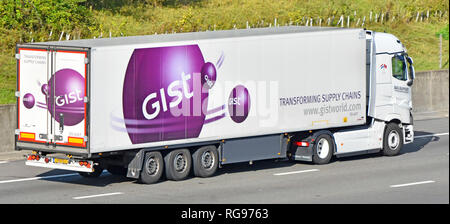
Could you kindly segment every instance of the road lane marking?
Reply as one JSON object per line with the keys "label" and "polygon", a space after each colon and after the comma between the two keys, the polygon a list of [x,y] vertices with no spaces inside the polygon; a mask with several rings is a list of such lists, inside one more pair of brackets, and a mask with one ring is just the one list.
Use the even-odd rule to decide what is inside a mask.
{"label": "road lane marking", "polygon": [[85,199],[98,197],[111,196],[116,195],[120,195],[124,193],[120,192],[116,192],[114,193],[110,193],[102,194],[94,195],[84,196],[74,197],[72,198],[76,200]]}
{"label": "road lane marking", "polygon": [[319,169],[312,169],[308,170],[294,171],[291,172],[279,173],[277,173],[272,175],[279,176],[285,175],[296,174],[303,173],[312,172],[319,171]]}
{"label": "road lane marking", "polygon": [[435,181],[429,180],[427,181],[415,182],[411,183],[401,184],[396,185],[392,185],[389,187],[394,188],[403,187],[415,185],[426,184],[431,183],[435,183]]}
{"label": "road lane marking", "polygon": [[56,175],[50,176],[36,177],[28,178],[18,179],[10,180],[0,181],[0,184],[8,183],[19,182],[30,181],[44,179],[48,179],[64,177],[75,176],[80,174],[77,173],[73,173],[69,174]]}
{"label": "road lane marking", "polygon": [[[68,174],[57,175],[49,176],[38,177],[26,178],[20,179],[8,180],[0,181],[0,184],[9,183],[17,182],[30,181],[44,179],[49,179],[65,177],[75,176],[79,176],[79,174],[77,173],[70,173]],[[101,174],[109,172],[105,170]]]}
{"label": "road lane marking", "polygon": [[0,161],[0,164],[4,164],[9,162],[8,161]]}
{"label": "road lane marking", "polygon": [[422,135],[416,136],[413,138],[421,138],[432,137],[445,135],[449,135],[448,131],[447,133],[432,134],[426,135]]}

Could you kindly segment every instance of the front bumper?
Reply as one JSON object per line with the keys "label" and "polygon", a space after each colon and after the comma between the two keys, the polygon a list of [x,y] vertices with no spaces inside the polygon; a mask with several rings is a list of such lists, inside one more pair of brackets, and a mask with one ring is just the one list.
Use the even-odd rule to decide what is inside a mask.
{"label": "front bumper", "polygon": [[403,134],[404,144],[408,144],[413,142],[414,140],[414,134],[413,125],[404,125],[403,128]]}

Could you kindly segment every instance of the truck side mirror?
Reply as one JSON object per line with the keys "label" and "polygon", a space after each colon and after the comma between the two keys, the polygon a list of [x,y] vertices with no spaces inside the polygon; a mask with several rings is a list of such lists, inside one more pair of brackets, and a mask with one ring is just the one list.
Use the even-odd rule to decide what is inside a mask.
{"label": "truck side mirror", "polygon": [[413,60],[410,56],[406,57],[407,61],[409,65],[410,80],[407,83],[408,86],[412,86],[413,84],[413,82],[415,78],[415,72],[413,64]]}
{"label": "truck side mirror", "polygon": [[413,79],[409,80],[406,84],[408,85],[406,86],[412,86],[413,84]]}

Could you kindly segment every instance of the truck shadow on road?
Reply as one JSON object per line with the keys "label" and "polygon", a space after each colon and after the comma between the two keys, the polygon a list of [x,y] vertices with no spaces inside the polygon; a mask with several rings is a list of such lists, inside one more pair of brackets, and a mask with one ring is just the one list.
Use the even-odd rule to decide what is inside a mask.
{"label": "truck shadow on road", "polygon": [[[396,156],[401,156],[405,154],[411,153],[415,153],[423,149],[425,146],[431,142],[436,142],[440,140],[441,139],[437,136],[428,136],[430,137],[425,137],[415,138],[413,143],[403,145],[403,147],[399,154]],[[341,161],[345,161],[358,160],[371,158],[378,157],[383,157],[382,152],[377,153],[365,154],[362,155],[346,157],[336,158],[334,157],[331,162]],[[432,135],[434,133],[419,131],[415,131],[413,135],[418,136]]]}
{"label": "truck shadow on road", "polygon": [[[105,187],[112,184],[124,182],[132,182],[136,180],[132,179],[122,176],[117,175],[113,175],[106,171],[104,171],[100,177],[94,178],[86,178],[81,176],[76,173],[72,173],[75,175],[66,176],[60,177],[62,178],[57,178],[45,179],[45,181],[62,183],[84,185],[98,187]],[[47,176],[54,176],[61,175],[61,171],[59,170],[53,170],[46,172],[39,175],[38,176],[46,177]]]}
{"label": "truck shadow on road", "polygon": [[[294,166],[298,164],[312,165],[312,163],[306,162],[299,162],[291,161],[287,160],[266,160],[256,161],[251,165],[247,162],[224,165],[220,170],[219,168],[214,176],[220,176],[226,174],[251,172],[256,171],[271,170],[269,169],[284,168]],[[111,174],[105,171],[99,178],[86,178],[76,175],[58,178],[46,179],[46,181],[63,183],[85,185],[99,187],[105,187],[109,185],[123,182],[138,183],[137,180]],[[428,144],[431,142],[435,142],[440,140],[440,138],[436,136],[430,136],[428,137],[424,137],[416,138],[413,143],[404,145],[398,156],[410,153],[415,153],[423,149]],[[330,163],[349,161],[353,161],[379,157],[383,157],[382,153],[372,153],[370,154],[366,154],[355,156],[336,158],[334,156]],[[52,170],[38,175],[43,177],[46,176],[61,175],[63,171],[57,170]],[[414,136],[425,136],[433,134],[428,132],[416,131]],[[156,184],[160,184],[168,181],[164,179]],[[191,174],[187,180],[194,178]]]}

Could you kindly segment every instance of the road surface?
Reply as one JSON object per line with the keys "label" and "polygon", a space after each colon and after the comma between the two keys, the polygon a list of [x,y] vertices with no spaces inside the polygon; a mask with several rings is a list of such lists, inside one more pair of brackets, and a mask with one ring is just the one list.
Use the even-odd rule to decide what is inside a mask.
{"label": "road surface", "polygon": [[193,177],[183,181],[164,181],[151,185],[144,185],[127,178],[112,175],[105,171],[98,179],[86,179],[73,172],[25,166],[25,161],[0,161],[0,203],[134,203],[189,203],[204,203],[208,204],[221,203],[292,203],[296,204],[309,203],[449,203],[449,118],[415,121],[415,142],[404,147],[400,155],[393,157],[385,157],[376,154],[335,159],[328,165],[314,165],[307,163],[284,161],[258,161],[251,165],[247,163],[226,165],[212,178],[197,178]]}

